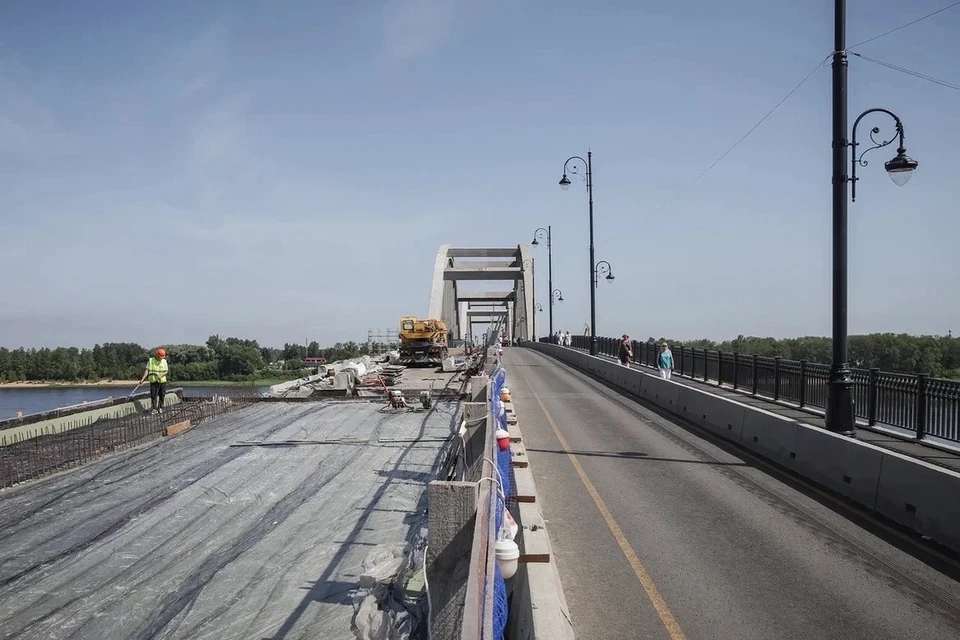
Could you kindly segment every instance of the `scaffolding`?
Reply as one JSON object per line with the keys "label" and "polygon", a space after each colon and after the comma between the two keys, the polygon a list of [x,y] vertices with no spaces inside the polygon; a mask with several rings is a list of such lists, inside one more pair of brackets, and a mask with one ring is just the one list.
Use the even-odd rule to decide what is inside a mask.
{"label": "scaffolding", "polygon": [[369,355],[374,356],[378,356],[383,354],[390,350],[398,348],[399,341],[397,329],[381,329],[368,329],[367,346]]}

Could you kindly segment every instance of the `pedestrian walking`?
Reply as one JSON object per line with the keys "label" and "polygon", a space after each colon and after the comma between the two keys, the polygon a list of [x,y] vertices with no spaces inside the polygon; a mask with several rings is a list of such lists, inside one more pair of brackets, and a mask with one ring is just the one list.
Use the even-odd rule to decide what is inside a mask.
{"label": "pedestrian walking", "polygon": [[630,361],[633,357],[633,353],[628,334],[623,334],[619,347],[619,360],[621,365],[630,368]]}
{"label": "pedestrian walking", "polygon": [[167,379],[169,374],[169,367],[166,357],[165,349],[159,348],[155,351],[155,356],[150,357],[146,368],[140,381],[140,385],[149,380],[150,385],[151,407],[151,414],[162,414],[163,411]]}
{"label": "pedestrian walking", "polygon": [[568,347],[572,345],[572,337],[570,331],[566,331],[564,338],[565,344]]}
{"label": "pedestrian walking", "polygon": [[670,380],[674,364],[672,353],[667,343],[663,342],[661,346],[661,351],[658,358],[658,366],[662,379],[666,380]]}

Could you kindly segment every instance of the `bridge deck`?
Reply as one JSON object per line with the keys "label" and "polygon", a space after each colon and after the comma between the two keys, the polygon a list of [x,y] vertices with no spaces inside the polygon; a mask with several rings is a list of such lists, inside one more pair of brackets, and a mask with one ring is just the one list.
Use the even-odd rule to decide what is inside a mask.
{"label": "bridge deck", "polygon": [[778,638],[836,638],[874,640],[881,638],[960,638],[960,566],[956,559],[927,548],[823,492],[803,484],[739,450],[704,438],[699,430],[682,426],[546,355],[527,349],[503,350],[513,404],[517,414],[577,636],[583,638],[729,638],[767,640]]}
{"label": "bridge deck", "polygon": [[450,432],[456,403],[438,403],[431,412],[380,414],[381,403],[261,403],[212,420],[180,436],[108,456],[78,469],[0,492],[0,637],[93,639],[116,638],[349,638],[354,609],[352,598],[372,552],[400,547],[423,531],[426,485],[434,477],[438,451]]}

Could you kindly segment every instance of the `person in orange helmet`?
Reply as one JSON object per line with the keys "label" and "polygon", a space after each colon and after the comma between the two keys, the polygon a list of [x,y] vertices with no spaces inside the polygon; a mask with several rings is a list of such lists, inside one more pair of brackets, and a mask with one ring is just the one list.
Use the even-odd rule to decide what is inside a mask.
{"label": "person in orange helmet", "polygon": [[166,389],[166,384],[169,372],[169,367],[167,362],[165,349],[159,347],[155,353],[155,357],[151,357],[140,381],[141,385],[149,379],[151,400],[151,414],[162,414]]}

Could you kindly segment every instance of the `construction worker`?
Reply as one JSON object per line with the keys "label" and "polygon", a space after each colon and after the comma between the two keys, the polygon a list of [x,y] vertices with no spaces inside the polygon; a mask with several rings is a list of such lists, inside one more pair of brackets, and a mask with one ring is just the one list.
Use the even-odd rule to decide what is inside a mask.
{"label": "construction worker", "polygon": [[162,414],[164,402],[166,386],[169,370],[165,349],[159,347],[155,353],[155,357],[151,357],[140,381],[141,386],[148,378],[150,385],[151,407],[151,414]]}

